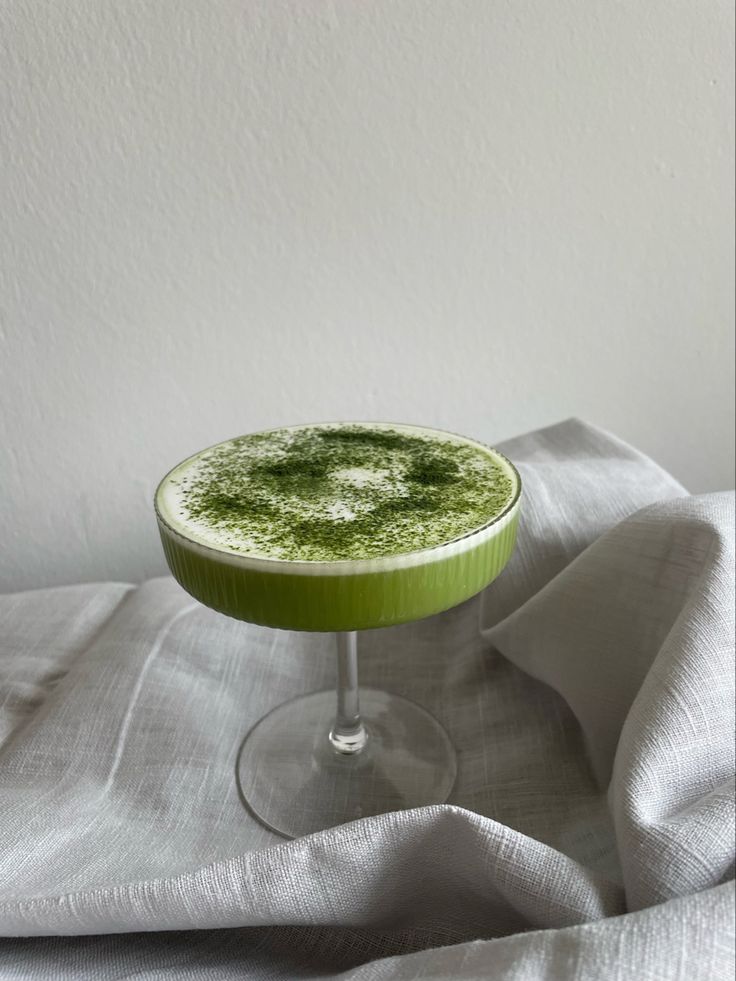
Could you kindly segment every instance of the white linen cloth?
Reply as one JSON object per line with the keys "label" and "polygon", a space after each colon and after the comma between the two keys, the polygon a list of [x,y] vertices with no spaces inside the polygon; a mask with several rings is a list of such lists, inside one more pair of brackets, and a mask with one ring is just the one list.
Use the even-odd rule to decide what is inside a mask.
{"label": "white linen cloth", "polygon": [[234,779],[235,755],[243,735],[261,715],[285,699],[334,684],[334,652],[329,635],[275,631],[227,619],[193,602],[170,577],[142,584],[91,584],[0,596],[0,936],[0,979],[210,979],[383,978],[623,979],[732,979],[734,959],[734,685],[733,495],[692,496],[644,455],[600,430],[573,420],[502,444],[523,475],[524,499],[518,546],[508,568],[481,596],[429,620],[362,634],[359,644],[362,682],[412,697],[443,721],[459,753],[458,780],[449,804],[368,818],[288,843],[258,825],[240,805]]}

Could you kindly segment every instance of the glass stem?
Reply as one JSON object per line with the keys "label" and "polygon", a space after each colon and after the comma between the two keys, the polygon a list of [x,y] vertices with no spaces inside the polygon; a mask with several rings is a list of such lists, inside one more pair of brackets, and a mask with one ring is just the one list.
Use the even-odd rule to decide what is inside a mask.
{"label": "glass stem", "polygon": [[337,706],[335,722],[329,734],[330,743],[336,752],[347,755],[353,755],[362,751],[367,741],[367,734],[360,718],[357,656],[357,636],[355,631],[336,633],[337,647]]}

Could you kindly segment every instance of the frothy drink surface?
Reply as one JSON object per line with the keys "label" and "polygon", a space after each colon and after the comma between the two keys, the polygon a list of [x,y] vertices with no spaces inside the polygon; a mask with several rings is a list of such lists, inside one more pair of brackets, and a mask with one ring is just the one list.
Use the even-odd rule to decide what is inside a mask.
{"label": "frothy drink surface", "polygon": [[269,559],[317,562],[368,559],[416,551],[451,542],[487,525],[510,505],[517,490],[513,470],[499,454],[475,442],[432,430],[384,424],[327,424],[289,428],[248,435],[210,447],[176,467],[163,482],[156,499],[160,515],[174,530],[202,544],[228,552]]}

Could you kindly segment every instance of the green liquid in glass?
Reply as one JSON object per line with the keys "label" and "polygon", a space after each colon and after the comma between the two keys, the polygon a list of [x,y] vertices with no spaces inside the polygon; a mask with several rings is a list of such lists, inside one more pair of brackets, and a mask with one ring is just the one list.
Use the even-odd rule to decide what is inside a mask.
{"label": "green liquid in glass", "polygon": [[249,435],[211,447],[186,460],[164,478],[155,497],[162,542],[171,570],[184,588],[208,606],[240,619],[283,628],[328,631],[383,626],[419,618],[448,608],[477,593],[503,569],[513,549],[519,512],[520,478],[511,464],[494,450],[454,434],[404,425],[352,423],[292,427]]}

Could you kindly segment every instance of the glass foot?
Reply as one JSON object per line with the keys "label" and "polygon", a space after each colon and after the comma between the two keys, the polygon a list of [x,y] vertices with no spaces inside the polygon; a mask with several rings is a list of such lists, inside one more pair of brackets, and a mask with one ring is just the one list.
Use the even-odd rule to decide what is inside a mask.
{"label": "glass foot", "polygon": [[456,776],[456,754],[444,728],[422,707],[404,698],[378,690],[360,688],[361,717],[367,738],[362,749],[339,752],[329,738],[335,719],[335,691],[321,691],[283,703],[258,722],[241,744],[236,767],[239,792],[244,803],[259,821],[282,836],[294,838],[356,819],[386,812],[445,802],[451,792]]}

